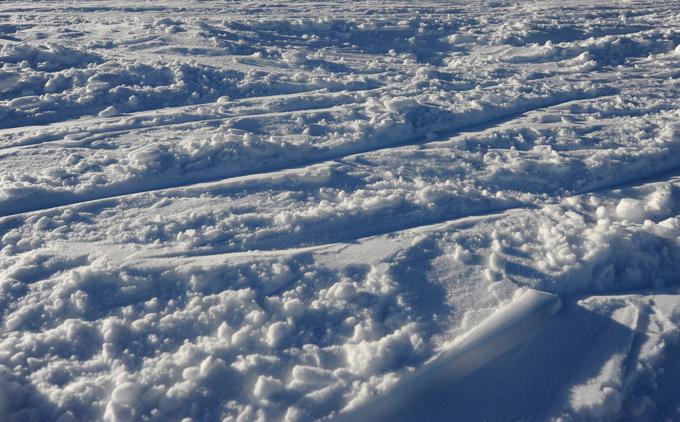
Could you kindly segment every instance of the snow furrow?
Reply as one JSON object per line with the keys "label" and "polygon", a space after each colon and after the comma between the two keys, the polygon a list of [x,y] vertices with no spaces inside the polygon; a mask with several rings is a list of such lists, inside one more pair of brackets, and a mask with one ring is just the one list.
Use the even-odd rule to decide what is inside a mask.
{"label": "snow furrow", "polygon": [[[408,145],[417,145],[429,138],[420,134],[416,136],[384,141],[379,145],[374,146],[358,144],[339,148],[341,152],[330,149],[313,153],[314,157],[310,159],[297,159],[287,156],[280,164],[275,161],[269,165],[265,165],[253,172],[243,171],[239,172],[214,170],[205,174],[198,173],[183,179],[175,175],[148,176],[142,181],[133,181],[101,187],[95,192],[83,194],[59,191],[42,195],[31,203],[11,201],[0,201],[0,217],[4,217],[65,206],[75,205],[100,200],[115,199],[131,195],[163,191],[250,176],[259,176],[266,177],[273,173],[298,169],[323,164],[327,164],[360,154],[383,151]],[[512,120],[530,111],[543,110],[575,101],[573,98],[559,99],[538,102],[538,108],[522,108],[506,114],[501,110],[471,123],[457,125],[449,123],[428,128],[444,135],[453,132],[481,130]],[[253,117],[248,115],[241,117],[224,117],[196,121],[204,123],[229,119],[235,122],[247,121]],[[256,116],[284,116],[288,113],[321,112],[328,109],[313,109],[271,113]],[[127,132],[127,130],[109,132],[104,134],[113,135]],[[182,125],[188,122],[181,122],[158,126]],[[584,97],[590,99],[594,97]]]}

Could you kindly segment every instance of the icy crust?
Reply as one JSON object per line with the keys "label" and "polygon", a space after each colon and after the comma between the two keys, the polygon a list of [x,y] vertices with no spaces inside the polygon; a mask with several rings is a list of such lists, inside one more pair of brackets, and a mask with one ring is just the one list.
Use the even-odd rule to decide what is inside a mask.
{"label": "icy crust", "polygon": [[[535,419],[560,421],[635,420],[655,420],[674,417],[678,412],[663,405],[653,396],[672,401],[672,384],[679,373],[676,364],[679,328],[676,320],[679,312],[677,293],[663,294],[602,295],[581,299],[564,298],[559,313],[553,314],[556,299],[553,295],[531,291],[519,293],[511,304],[501,307],[448,352],[405,378],[392,391],[342,415],[339,420],[364,420],[387,421],[391,420],[418,421],[425,414],[431,419],[444,420],[452,413],[466,419],[483,418],[505,420],[530,416]],[[497,397],[498,407],[483,407],[489,395]],[[512,342],[522,342],[510,353],[501,353]],[[530,383],[517,383],[522,376],[529,378]],[[486,336],[489,330],[499,329],[493,336]],[[548,344],[550,354],[542,354]],[[428,403],[427,409],[423,410],[422,403]],[[527,331],[532,333],[526,340]]]}
{"label": "icy crust", "polygon": [[658,391],[665,401],[669,399],[668,383],[679,373],[672,361],[677,358],[677,349],[680,338],[680,332],[677,320],[680,311],[676,295],[657,294],[607,297],[594,297],[580,301],[578,305],[596,314],[608,316],[616,325],[602,336],[593,348],[594,354],[606,347],[615,350],[608,357],[597,375],[591,375],[581,384],[570,389],[568,410],[564,411],[559,420],[566,421],[582,419],[608,419],[624,417],[651,421],[656,418],[675,417],[677,412],[659,405],[650,396],[651,392]]}
{"label": "icy crust", "polygon": [[[539,331],[553,319],[561,307],[560,299],[555,295],[528,289],[519,289],[509,304],[501,306],[480,324],[445,347],[443,352],[433,360],[424,364],[419,370],[404,377],[392,390],[374,399],[342,413],[338,420],[342,421],[357,420],[385,421],[398,419],[408,421],[417,420],[423,412],[432,418],[435,414],[431,408],[449,408],[445,411],[448,415],[463,410],[431,397],[442,393],[448,396],[447,386],[454,386],[467,376],[525,342],[527,337]],[[425,402],[430,402],[430,408],[424,411],[421,404]],[[438,413],[435,419],[440,419],[445,415]]]}

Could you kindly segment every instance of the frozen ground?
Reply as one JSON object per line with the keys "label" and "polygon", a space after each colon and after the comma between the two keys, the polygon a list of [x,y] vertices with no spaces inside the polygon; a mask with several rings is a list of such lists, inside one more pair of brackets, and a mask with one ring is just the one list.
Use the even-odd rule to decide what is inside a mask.
{"label": "frozen ground", "polygon": [[137,421],[488,420],[680,420],[680,117],[680,3],[674,0],[628,1],[309,2],[117,1],[4,1],[0,11],[0,421]]}

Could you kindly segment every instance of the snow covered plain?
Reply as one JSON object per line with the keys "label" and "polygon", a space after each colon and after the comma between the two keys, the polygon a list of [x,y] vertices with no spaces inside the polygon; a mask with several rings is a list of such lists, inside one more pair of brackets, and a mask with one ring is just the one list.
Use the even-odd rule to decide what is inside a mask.
{"label": "snow covered plain", "polygon": [[314,2],[120,1],[4,1],[0,11],[0,421],[304,421],[319,420],[680,420],[680,192],[680,3],[673,0],[627,1]]}

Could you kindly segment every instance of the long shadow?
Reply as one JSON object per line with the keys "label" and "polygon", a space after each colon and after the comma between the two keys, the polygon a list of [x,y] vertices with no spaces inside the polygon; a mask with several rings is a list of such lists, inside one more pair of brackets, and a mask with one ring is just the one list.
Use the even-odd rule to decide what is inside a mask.
{"label": "long shadow", "polygon": [[0,371],[0,420],[4,422],[40,421],[55,420],[60,416],[57,412],[57,408],[45,395],[40,392],[26,379],[4,371]]}
{"label": "long shadow", "polygon": [[646,412],[639,416],[639,420],[652,421],[670,421],[677,420],[680,407],[680,398],[677,393],[677,380],[680,379],[680,348],[676,347],[668,347],[668,350],[661,359],[659,367],[663,368],[663,372],[657,370],[656,386],[650,386],[637,392],[639,396],[646,393],[655,395],[655,406],[648,408]]}
{"label": "long shadow", "polygon": [[451,362],[432,374],[426,383],[419,383],[417,388],[397,388],[390,393],[338,418],[341,421],[360,420],[383,421],[508,421],[512,420],[533,421],[547,420],[551,416],[559,416],[561,404],[568,403],[570,387],[581,384],[598,374],[604,364],[633,334],[631,329],[607,317],[588,310],[572,303],[555,316],[552,322],[530,337],[524,344],[476,369],[467,372],[456,362]]}
{"label": "long shadow", "polygon": [[398,285],[398,288],[410,307],[414,310],[414,314],[420,316],[418,323],[427,336],[432,332],[437,332],[441,323],[447,320],[446,316],[455,311],[447,304],[446,291],[443,286],[428,280],[428,274],[432,268],[432,260],[441,253],[434,239],[430,238],[408,249],[404,253],[390,269],[390,275]]}

